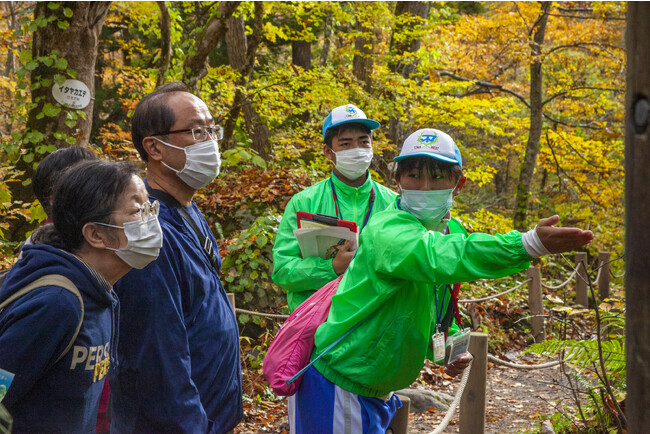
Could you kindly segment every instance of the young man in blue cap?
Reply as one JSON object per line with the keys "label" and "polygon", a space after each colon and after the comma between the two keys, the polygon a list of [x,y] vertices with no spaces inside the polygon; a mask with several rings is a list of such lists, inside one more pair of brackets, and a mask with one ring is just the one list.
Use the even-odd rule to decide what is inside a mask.
{"label": "young man in blue cap", "polygon": [[[360,246],[333,298],[327,321],[317,329],[312,358],[322,355],[305,373],[295,398],[294,410],[290,417],[291,433],[383,433],[401,403],[392,392],[408,386],[417,378],[425,358],[434,359],[433,334],[445,332],[442,315],[449,303],[447,286],[457,282],[501,277],[526,269],[533,257],[572,250],[590,242],[594,234],[575,228],[554,227],[558,222],[558,216],[542,219],[535,228],[523,234],[515,230],[503,235],[473,234],[445,234],[453,199],[462,189],[464,182],[460,152],[451,137],[436,129],[422,129],[412,134],[405,140],[399,156],[396,178],[401,194],[385,211],[376,214],[360,236]],[[454,376],[460,374],[473,358],[469,353],[464,353],[447,368],[447,374]],[[323,351],[349,330],[348,334],[327,352]]]}
{"label": "young man in blue cap", "polygon": [[346,270],[354,254],[351,240],[341,246],[336,256],[332,259],[313,257],[302,258],[298,244],[293,232],[297,227],[296,211],[300,211],[335,216],[339,219],[356,222],[359,232],[363,229],[372,216],[394,202],[396,193],[372,180],[368,169],[373,158],[372,141],[372,131],[380,126],[379,122],[367,118],[363,111],[351,104],[334,108],[324,121],[322,131],[324,140],[323,153],[334,165],[332,175],[295,195],[288,203],[276,237],[273,253],[274,270],[272,276],[273,280],[287,291],[288,304],[291,312],[315,291],[341,274]]}

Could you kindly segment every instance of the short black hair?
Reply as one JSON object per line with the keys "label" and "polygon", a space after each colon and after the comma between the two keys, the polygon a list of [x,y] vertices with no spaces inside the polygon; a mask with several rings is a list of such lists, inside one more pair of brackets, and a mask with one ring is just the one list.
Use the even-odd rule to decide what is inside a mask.
{"label": "short black hair", "polygon": [[136,106],[131,122],[131,131],[133,144],[139,153],[143,161],[148,162],[148,155],[144,149],[142,143],[144,138],[154,134],[169,131],[176,121],[173,109],[166,103],[171,93],[182,92],[193,94],[188,86],[181,82],[171,82],[157,88],[151,93],[144,97]]}
{"label": "short black hair", "polygon": [[49,218],[51,213],[51,198],[53,187],[64,171],[74,165],[82,161],[91,160],[98,160],[98,155],[87,149],[79,146],[73,146],[65,148],[59,149],[45,157],[39,164],[33,175],[32,182],[32,189]]}
{"label": "short black hair", "polygon": [[405,158],[397,163],[396,174],[396,178],[399,180],[403,174],[414,169],[427,171],[432,178],[445,177],[452,180],[454,179],[459,180],[463,175],[462,169],[458,163],[445,162],[428,156],[418,155]]}
{"label": "short black hair", "polygon": [[34,244],[48,244],[72,253],[77,252],[84,242],[83,229],[85,224],[91,222],[110,223],[111,213],[116,211],[117,201],[132,181],[134,175],[139,175],[139,168],[131,162],[118,162],[102,160],[82,162],[66,170],[55,186],[54,191],[52,211],[54,224],[45,226],[35,233]]}
{"label": "short black hair", "polygon": [[334,126],[329,128],[326,133],[324,139],[325,144],[331,149],[332,147],[332,142],[334,137],[337,137],[344,131],[352,129],[353,130],[359,130],[369,135],[372,140],[372,130],[365,125],[361,123],[354,122],[350,122]]}

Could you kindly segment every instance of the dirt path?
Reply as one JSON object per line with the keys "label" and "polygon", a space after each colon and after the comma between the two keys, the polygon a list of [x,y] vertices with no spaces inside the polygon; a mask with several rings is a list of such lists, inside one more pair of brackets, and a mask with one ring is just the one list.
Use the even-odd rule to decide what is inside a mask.
{"label": "dirt path", "polygon": [[[570,392],[565,386],[566,381],[558,366],[540,370],[522,370],[510,368],[490,363],[488,369],[488,378],[486,402],[486,434],[511,433],[539,431],[541,422],[546,416],[566,410],[566,406],[574,407]],[[427,414],[417,414],[411,413],[409,420],[409,433],[429,433],[435,429],[446,415],[442,412],[435,411]],[[444,432],[449,433],[458,432],[458,411]],[[454,395],[459,381],[455,381],[447,393]]]}

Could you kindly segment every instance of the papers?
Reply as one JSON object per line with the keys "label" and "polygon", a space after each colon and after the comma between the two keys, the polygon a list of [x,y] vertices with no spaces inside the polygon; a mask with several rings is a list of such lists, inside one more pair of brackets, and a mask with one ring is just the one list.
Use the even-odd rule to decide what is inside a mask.
{"label": "papers", "polygon": [[446,348],[448,356],[447,359],[446,364],[450,364],[454,362],[461,354],[467,351],[471,335],[471,330],[468,328],[466,328],[457,334],[452,336],[449,336],[446,343]]}
{"label": "papers", "polygon": [[298,242],[303,258],[315,256],[327,259],[335,257],[338,252],[338,247],[343,244],[346,240],[353,240],[353,244],[352,249],[355,250],[358,246],[358,234],[346,227],[336,226],[314,227],[305,227],[304,222],[302,227],[293,231]]}
{"label": "papers", "polygon": [[343,220],[333,216],[297,211],[296,215],[297,219],[298,229],[292,231],[298,242],[301,252],[303,258],[310,257],[320,257],[326,259],[331,259],[335,257],[338,252],[338,248],[348,240],[353,240],[352,250],[356,250],[358,246],[358,239],[357,226],[355,222]]}

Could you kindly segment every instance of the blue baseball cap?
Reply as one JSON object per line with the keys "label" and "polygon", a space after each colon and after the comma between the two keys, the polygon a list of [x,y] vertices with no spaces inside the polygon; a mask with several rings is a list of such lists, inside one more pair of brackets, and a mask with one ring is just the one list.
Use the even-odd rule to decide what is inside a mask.
{"label": "blue baseball cap", "polygon": [[462,169],[462,158],[459,150],[453,139],[447,134],[441,131],[430,128],[424,128],[416,131],[407,137],[398,156],[393,159],[398,162],[405,158],[413,156],[428,156],[443,161],[451,163],[457,163]]}
{"label": "blue baseball cap", "polygon": [[370,130],[374,130],[380,126],[380,123],[374,120],[368,119],[363,111],[351,104],[348,104],[334,108],[326,118],[323,124],[322,130],[323,138],[325,138],[327,131],[332,127],[348,123],[359,123],[367,126]]}

